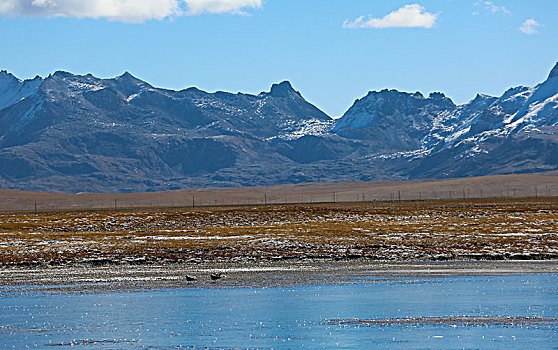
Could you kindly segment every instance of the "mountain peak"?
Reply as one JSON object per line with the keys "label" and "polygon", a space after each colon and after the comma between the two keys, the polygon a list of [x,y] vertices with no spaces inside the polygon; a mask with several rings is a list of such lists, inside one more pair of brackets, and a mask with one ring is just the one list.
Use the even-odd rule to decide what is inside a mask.
{"label": "mountain peak", "polygon": [[37,91],[42,82],[42,78],[38,77],[33,79],[21,80],[5,70],[1,70],[0,73],[0,111],[28,97]]}
{"label": "mountain peak", "polygon": [[115,80],[121,83],[126,84],[130,84],[133,86],[142,86],[146,87],[150,85],[142,80],[134,76],[126,70],[123,74],[115,78]]}
{"label": "mountain peak", "polygon": [[294,94],[298,94],[298,92],[294,89],[289,81],[284,81],[278,84],[273,84],[269,93],[269,95],[276,97],[286,97],[294,93]]}
{"label": "mountain peak", "polygon": [[44,80],[43,79],[43,78],[38,75],[37,75],[32,79],[26,79],[24,80],[20,79],[11,73],[6,70],[0,70],[0,79],[4,80],[5,81],[7,80],[12,82],[25,83],[31,83]]}
{"label": "mountain peak", "polygon": [[126,71],[121,75],[116,78],[123,79],[138,79],[136,78],[132,75],[132,74],[127,71]]}
{"label": "mountain peak", "polygon": [[0,78],[8,78],[12,80],[19,80],[12,74],[5,70],[1,70],[0,73]]}
{"label": "mountain peak", "polygon": [[497,99],[496,97],[491,96],[484,94],[482,94],[478,93],[475,97],[475,98],[468,103],[473,104],[475,104],[484,103],[488,101],[493,101]]}
{"label": "mountain peak", "polygon": [[558,62],[557,62],[554,67],[551,71],[549,75],[548,79],[558,77]]}
{"label": "mountain peak", "polygon": [[489,95],[478,93],[477,93],[474,99],[474,100],[478,100],[485,99],[493,98],[494,97]]}
{"label": "mountain peak", "polygon": [[446,97],[444,93],[440,92],[433,92],[429,94],[429,98],[432,99],[445,99]]}
{"label": "mountain peak", "polygon": [[53,73],[52,76],[56,76],[65,78],[75,76],[71,73],[66,71],[58,70]]}

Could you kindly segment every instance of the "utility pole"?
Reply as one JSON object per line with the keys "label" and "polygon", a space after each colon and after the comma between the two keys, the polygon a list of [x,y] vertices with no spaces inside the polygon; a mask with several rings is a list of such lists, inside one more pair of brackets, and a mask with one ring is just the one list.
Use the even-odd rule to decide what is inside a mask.
{"label": "utility pole", "polygon": [[398,200],[400,203],[401,199],[401,193],[399,189],[398,191]]}
{"label": "utility pole", "polygon": [[35,199],[34,204],[35,214],[37,214],[37,202]]}
{"label": "utility pole", "polygon": [[192,208],[195,208],[195,196],[192,196]]}
{"label": "utility pole", "polygon": [[264,193],[264,204],[267,205],[267,195],[268,194]]}
{"label": "utility pole", "polygon": [[115,197],[114,202],[114,207],[116,210],[117,206],[117,200]]}

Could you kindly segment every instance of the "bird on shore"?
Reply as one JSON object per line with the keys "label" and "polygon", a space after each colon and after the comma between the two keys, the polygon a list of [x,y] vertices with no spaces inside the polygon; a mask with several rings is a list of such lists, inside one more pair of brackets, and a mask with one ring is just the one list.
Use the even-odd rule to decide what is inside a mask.
{"label": "bird on shore", "polygon": [[196,279],[196,277],[188,275],[185,276],[186,281],[195,281]]}
{"label": "bird on shore", "polygon": [[216,280],[223,278],[225,276],[221,273],[212,273],[210,276],[211,280],[215,281]]}

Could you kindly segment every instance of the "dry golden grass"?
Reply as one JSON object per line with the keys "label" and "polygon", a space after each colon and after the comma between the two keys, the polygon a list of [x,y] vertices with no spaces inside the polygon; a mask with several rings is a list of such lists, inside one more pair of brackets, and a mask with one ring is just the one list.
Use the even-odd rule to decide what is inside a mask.
{"label": "dry golden grass", "polygon": [[306,258],[346,259],[363,257],[386,260],[509,259],[558,259],[558,198],[532,198],[528,199],[486,199],[478,200],[353,203],[201,208],[88,211],[0,214],[0,261],[3,265],[24,264],[47,264],[128,262],[133,263],[184,261],[254,261],[271,259]]}
{"label": "dry golden grass", "polygon": [[436,180],[428,180],[380,182],[333,182],[298,184],[261,187],[185,189],[176,191],[122,194],[94,193],[69,194],[32,192],[9,190],[0,190],[0,211],[8,212],[15,211],[34,211],[36,206],[38,210],[78,209],[89,208],[108,209],[115,208],[162,207],[195,206],[240,205],[296,203],[302,203],[372,201],[401,200],[433,199],[492,198],[500,197],[509,198],[558,196],[558,176],[554,173],[538,174],[505,175]]}

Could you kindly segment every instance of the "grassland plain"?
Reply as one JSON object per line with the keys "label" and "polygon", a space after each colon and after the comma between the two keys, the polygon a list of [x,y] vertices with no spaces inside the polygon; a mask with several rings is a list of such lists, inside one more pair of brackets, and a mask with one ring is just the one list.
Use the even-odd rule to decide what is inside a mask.
{"label": "grassland plain", "polygon": [[58,265],[79,263],[98,265],[114,263],[195,262],[218,261],[248,261],[302,259],[314,258],[335,260],[363,258],[398,261],[413,260],[463,260],[558,259],[558,198],[492,199],[351,203],[189,208],[138,209],[111,211],[70,211],[38,213],[13,213],[0,215],[0,263],[5,266],[16,265]]}
{"label": "grassland plain", "polygon": [[[52,273],[74,271],[73,276],[84,282],[97,282],[104,279],[86,278],[92,274],[112,274],[122,281],[129,279],[130,272],[144,283],[162,275],[165,269],[176,269],[169,281],[175,280],[188,273],[209,273],[213,271],[248,272],[252,268],[279,276],[279,271],[307,271],[306,281],[315,276],[316,266],[327,264],[338,270],[354,268],[360,271],[369,263],[389,262],[399,270],[405,270],[409,265],[393,265],[398,262],[475,261],[546,260],[540,272],[556,272],[558,255],[558,198],[550,198],[445,200],[249,206],[68,211],[27,213],[7,213],[0,215],[0,241],[1,285],[10,285],[41,280],[38,275],[30,278],[29,270],[46,269],[50,272],[43,284],[53,279]],[[67,278],[60,274],[60,282],[67,282]]]}
{"label": "grassland plain", "polygon": [[0,189],[0,211],[21,211],[73,209],[109,209],[190,206],[200,206],[310,203],[333,202],[356,202],[410,200],[491,198],[554,197],[558,196],[558,171],[533,174],[502,175],[436,180],[353,182],[331,182],[292,184],[262,187],[212,188],[189,189],[161,192],[125,193],[56,193],[9,190]]}

